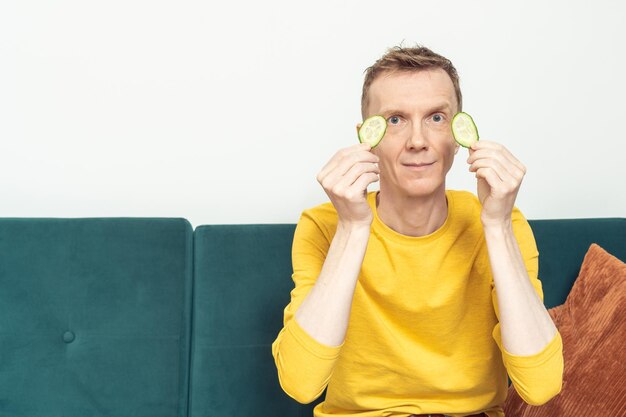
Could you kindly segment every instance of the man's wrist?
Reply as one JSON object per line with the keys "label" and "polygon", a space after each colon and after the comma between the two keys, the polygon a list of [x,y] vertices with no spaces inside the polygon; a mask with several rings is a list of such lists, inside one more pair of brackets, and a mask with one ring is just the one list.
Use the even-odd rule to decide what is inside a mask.
{"label": "man's wrist", "polygon": [[491,236],[495,237],[498,236],[504,236],[508,234],[512,234],[513,232],[512,222],[511,219],[497,222],[490,221],[492,222],[482,222],[484,232],[486,237]]}
{"label": "man's wrist", "polygon": [[356,223],[352,222],[345,222],[339,221],[337,227],[337,232],[342,232],[351,235],[365,235],[369,236],[371,227],[371,223],[361,222]]}

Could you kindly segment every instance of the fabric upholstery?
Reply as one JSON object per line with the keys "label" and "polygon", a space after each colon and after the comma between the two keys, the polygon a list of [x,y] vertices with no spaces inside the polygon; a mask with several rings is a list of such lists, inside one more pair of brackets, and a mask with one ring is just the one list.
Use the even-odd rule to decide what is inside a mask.
{"label": "fabric upholstery", "polygon": [[195,232],[195,259],[194,306],[190,411],[192,417],[209,417],[244,415],[265,416],[312,416],[312,405],[302,406],[287,396],[280,388],[271,352],[271,344],[282,326],[283,308],[288,304],[293,283],[291,279],[291,245],[295,225],[223,225],[198,227]]}
{"label": "fabric upholstery", "polygon": [[544,293],[544,303],[548,308],[563,304],[577,276],[586,253],[591,243],[596,243],[621,260],[626,260],[626,218],[595,218],[588,219],[533,220],[529,221],[535,237],[539,253],[539,278],[542,282]]}
{"label": "fabric upholstery", "polygon": [[[291,247],[294,225],[243,225],[199,226],[195,234],[195,261],[192,257],[192,229],[185,219],[4,219],[0,219],[0,417],[72,417],[79,416],[136,417],[252,415],[259,417],[311,417],[313,405],[298,404],[281,391],[271,354],[271,343],[282,326],[283,308],[288,304],[293,283],[291,279]],[[572,286],[589,243],[596,242],[622,260],[626,259],[626,219],[530,220],[540,253],[539,274],[548,306],[561,304]],[[195,271],[193,364],[189,367],[189,350],[192,271]]]}
{"label": "fabric upholstery", "polygon": [[185,219],[102,219],[0,219],[0,415],[16,417],[73,417],[96,416],[119,417],[181,417],[187,414],[190,303],[192,270],[192,228]]}
{"label": "fabric upholstery", "polygon": [[564,304],[549,310],[562,336],[564,347],[564,359],[565,363],[562,393],[543,406],[533,407],[525,404],[513,389],[509,390],[505,411],[507,416],[516,417],[567,416],[573,417],[594,415],[601,410],[601,415],[611,416],[624,415],[626,400],[626,350],[622,347],[626,333],[626,264],[609,254],[599,246],[593,244],[586,255],[579,275]]}

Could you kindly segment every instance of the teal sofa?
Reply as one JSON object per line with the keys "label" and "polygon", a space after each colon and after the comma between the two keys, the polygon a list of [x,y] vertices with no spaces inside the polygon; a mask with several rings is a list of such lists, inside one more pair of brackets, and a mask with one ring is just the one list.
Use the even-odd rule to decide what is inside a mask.
{"label": "teal sofa", "polygon": [[[313,404],[300,405],[283,393],[278,383],[270,346],[282,325],[282,316],[292,288],[290,254],[294,225],[203,225],[194,229],[186,219],[137,218],[50,219],[40,218],[0,218],[0,417],[132,417],[312,416]],[[571,288],[590,243],[594,242],[622,260],[626,260],[626,218],[551,220],[530,221],[540,250],[540,272],[548,308],[562,303]]]}

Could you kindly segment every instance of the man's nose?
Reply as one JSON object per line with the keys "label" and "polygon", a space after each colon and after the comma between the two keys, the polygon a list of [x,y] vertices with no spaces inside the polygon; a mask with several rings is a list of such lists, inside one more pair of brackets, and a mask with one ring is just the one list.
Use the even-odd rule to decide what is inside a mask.
{"label": "man's nose", "polygon": [[409,149],[424,149],[427,145],[427,132],[424,126],[419,123],[414,123],[409,133],[409,137],[407,138],[406,147]]}

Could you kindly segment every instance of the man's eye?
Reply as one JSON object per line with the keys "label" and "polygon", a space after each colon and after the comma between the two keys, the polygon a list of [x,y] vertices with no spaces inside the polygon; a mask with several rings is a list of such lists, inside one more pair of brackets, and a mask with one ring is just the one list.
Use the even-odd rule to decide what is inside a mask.
{"label": "man's eye", "polygon": [[433,114],[432,120],[437,123],[442,122],[443,120],[443,116],[440,114],[435,114],[434,116]]}
{"label": "man's eye", "polygon": [[397,116],[393,116],[389,118],[388,121],[390,124],[395,125],[399,124],[400,120],[401,119]]}

